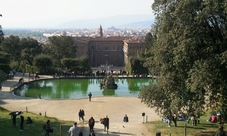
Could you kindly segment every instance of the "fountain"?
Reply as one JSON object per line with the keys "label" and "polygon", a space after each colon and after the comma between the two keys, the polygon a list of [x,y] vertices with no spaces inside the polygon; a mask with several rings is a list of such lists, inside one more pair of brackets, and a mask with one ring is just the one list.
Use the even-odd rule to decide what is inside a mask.
{"label": "fountain", "polygon": [[102,83],[100,83],[100,87],[106,89],[117,89],[118,85],[117,87],[117,83],[116,85],[114,79],[112,76],[113,75],[109,75],[103,79]]}

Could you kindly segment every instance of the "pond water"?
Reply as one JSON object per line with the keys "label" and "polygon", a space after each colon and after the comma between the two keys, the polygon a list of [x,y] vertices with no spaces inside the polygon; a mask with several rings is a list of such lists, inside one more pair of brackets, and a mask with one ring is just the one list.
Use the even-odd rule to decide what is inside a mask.
{"label": "pond water", "polygon": [[156,82],[156,80],[151,78],[115,78],[115,82],[118,86],[118,88],[116,89],[101,89],[100,87],[100,83],[101,83],[103,79],[56,79],[40,80],[28,83],[21,86],[15,90],[14,89],[14,94],[16,95],[28,97],[37,98],[41,95],[41,99],[75,99],[88,97],[88,93],[90,92],[92,93],[92,97],[109,96],[113,96],[136,97],[138,96],[140,92],[142,87],[152,84]]}

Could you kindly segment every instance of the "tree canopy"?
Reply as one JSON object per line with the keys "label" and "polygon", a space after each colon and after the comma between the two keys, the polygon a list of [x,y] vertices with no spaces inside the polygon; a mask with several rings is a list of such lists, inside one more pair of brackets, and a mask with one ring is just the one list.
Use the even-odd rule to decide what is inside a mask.
{"label": "tree canopy", "polygon": [[182,1],[178,0],[155,0],[152,6],[156,16],[156,21],[154,25],[154,36],[155,36],[153,48],[151,49],[152,55],[147,59],[146,66],[149,66],[149,70],[158,74],[157,84],[144,88],[141,94],[141,100],[149,106],[156,108],[157,113],[167,116],[171,116],[172,114],[176,114],[180,111],[186,111],[190,114],[199,114],[206,109],[212,108],[218,110],[227,111],[227,108],[225,104],[227,101],[227,70],[226,65],[227,55],[227,20],[227,6],[225,0],[186,0]]}

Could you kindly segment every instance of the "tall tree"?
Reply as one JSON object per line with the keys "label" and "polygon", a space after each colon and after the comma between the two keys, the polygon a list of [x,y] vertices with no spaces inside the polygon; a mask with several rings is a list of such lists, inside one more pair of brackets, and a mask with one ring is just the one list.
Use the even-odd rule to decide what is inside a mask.
{"label": "tall tree", "polygon": [[3,51],[4,51],[10,55],[11,60],[15,60],[18,64],[18,69],[20,65],[20,63],[22,60],[21,52],[22,48],[20,41],[20,38],[17,36],[12,36],[12,35],[8,37],[3,40],[2,45],[2,47],[1,45]]}
{"label": "tall tree", "polygon": [[54,37],[50,37],[48,38],[49,42],[49,45],[46,46],[50,46],[50,47],[52,54],[51,54],[53,58],[54,59],[56,60],[54,61],[56,66],[61,67],[61,62],[60,60],[64,58],[74,58],[76,57],[76,53],[77,49],[74,41],[74,38],[69,36],[52,36]]}
{"label": "tall tree", "polygon": [[23,47],[21,54],[22,52],[22,59],[26,61],[26,63],[32,66],[33,64],[33,63],[35,56],[39,55],[40,54],[42,50],[42,46],[41,45],[37,40],[30,38],[22,38],[20,42],[21,42],[21,44]]}
{"label": "tall tree", "polygon": [[227,20],[227,14],[226,2],[223,0],[186,0],[182,1],[170,0],[157,0],[153,3],[152,7],[156,15],[155,34],[157,38],[154,42],[154,47],[152,50],[154,56],[146,60],[152,61],[152,70],[159,74],[158,80],[156,85],[152,85],[142,90],[141,97],[142,101],[146,103],[151,107],[157,107],[157,112],[166,115],[171,115],[179,111],[186,110],[190,113],[200,113],[203,108],[208,108],[213,107],[217,109],[227,111],[225,103],[227,102],[227,86],[226,52],[227,48],[226,44],[227,40]]}

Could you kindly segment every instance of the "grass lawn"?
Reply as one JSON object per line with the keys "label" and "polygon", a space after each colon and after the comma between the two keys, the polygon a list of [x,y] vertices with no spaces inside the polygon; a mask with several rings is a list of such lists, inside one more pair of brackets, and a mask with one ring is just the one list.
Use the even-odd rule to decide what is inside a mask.
{"label": "grass lawn", "polygon": [[[219,124],[215,123],[211,123],[208,121],[206,120],[210,117],[207,114],[206,116],[202,116],[200,119],[200,123],[193,127],[191,122],[187,123],[186,121],[177,121],[177,127],[174,127],[174,125],[172,122],[171,127],[168,127],[168,124],[161,121],[150,122],[146,124],[148,129],[150,130],[148,131],[152,133],[150,134],[156,134],[156,132],[161,132],[161,136],[170,136],[171,133],[171,136],[184,136],[185,128],[185,124],[186,126],[186,132],[187,136],[214,136],[216,132],[218,129]],[[224,127],[225,129],[225,126]]]}
{"label": "grass lawn", "polygon": [[3,136],[40,136],[45,135],[45,131],[42,127],[45,122],[49,119],[50,121],[51,127],[53,127],[54,131],[54,133],[50,135],[59,136],[60,136],[60,123],[62,127],[62,134],[66,135],[67,132],[70,127],[72,126],[73,122],[67,121],[57,120],[59,119],[49,117],[41,116],[33,113],[25,112],[24,111],[22,115],[23,115],[25,119],[25,123],[28,116],[31,117],[31,118],[33,122],[32,124],[24,124],[24,131],[19,131],[20,125],[20,116],[21,115],[17,116],[16,125],[16,127],[12,127],[12,120],[10,114],[9,116],[10,111],[8,111],[0,107],[0,135]]}

